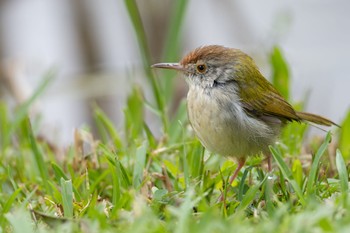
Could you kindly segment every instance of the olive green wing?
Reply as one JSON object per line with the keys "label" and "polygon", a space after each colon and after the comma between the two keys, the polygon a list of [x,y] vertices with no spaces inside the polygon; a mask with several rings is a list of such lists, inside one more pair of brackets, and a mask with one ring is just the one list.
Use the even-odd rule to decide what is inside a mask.
{"label": "olive green wing", "polygon": [[278,118],[283,121],[300,121],[300,118],[292,107],[264,77],[258,72],[254,74],[255,78],[246,80],[243,82],[237,81],[239,88],[242,103],[247,112],[256,116],[274,116]]}

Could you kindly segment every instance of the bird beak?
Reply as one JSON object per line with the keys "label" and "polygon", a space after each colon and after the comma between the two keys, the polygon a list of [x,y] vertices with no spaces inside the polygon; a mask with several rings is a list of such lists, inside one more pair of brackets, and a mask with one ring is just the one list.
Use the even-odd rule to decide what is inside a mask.
{"label": "bird beak", "polygon": [[153,68],[170,69],[176,70],[179,71],[183,71],[186,69],[179,63],[158,63],[151,66]]}

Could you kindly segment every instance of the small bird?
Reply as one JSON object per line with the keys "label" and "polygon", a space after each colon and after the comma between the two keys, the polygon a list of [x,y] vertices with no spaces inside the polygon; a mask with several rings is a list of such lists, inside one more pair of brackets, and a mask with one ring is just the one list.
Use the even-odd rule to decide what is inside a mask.
{"label": "small bird", "polygon": [[[153,68],[173,69],[182,72],[189,86],[187,97],[187,109],[189,120],[194,131],[204,147],[210,151],[226,157],[233,157],[237,159],[238,165],[229,182],[231,184],[235,179],[244,165],[247,157],[263,153],[270,158],[269,145],[273,145],[279,136],[282,126],[289,122],[310,122],[320,125],[329,126],[337,125],[330,120],[314,114],[296,111],[264,77],[260,72],[252,58],[240,50],[217,45],[201,46],[190,52],[178,63],[160,63],[152,65]],[[269,170],[272,167],[269,162]]]}

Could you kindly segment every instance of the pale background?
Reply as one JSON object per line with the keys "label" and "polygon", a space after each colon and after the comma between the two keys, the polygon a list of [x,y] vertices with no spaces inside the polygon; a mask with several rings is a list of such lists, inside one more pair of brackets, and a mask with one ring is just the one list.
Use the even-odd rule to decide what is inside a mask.
{"label": "pale background", "polygon": [[[97,101],[118,126],[122,126],[122,111],[126,96],[133,82],[144,82],[139,51],[134,31],[122,0],[81,1],[57,0],[0,0],[0,58],[2,74],[0,78],[0,96],[13,106],[27,98],[48,70],[54,67],[57,71],[57,76],[54,82],[36,104],[33,111],[42,113],[43,134],[60,143],[72,142],[74,129],[93,122],[91,115],[91,101]],[[207,44],[219,44],[242,49],[254,58],[264,74],[269,78],[268,54],[274,45],[280,45],[290,66],[292,78],[292,97],[294,101],[302,100],[308,94],[307,110],[324,115],[340,123],[350,107],[350,79],[349,75],[350,61],[350,0],[271,1],[248,0],[242,1],[215,1],[193,0],[189,2],[181,38],[182,56],[195,47]],[[173,1],[138,0],[154,61],[159,62],[161,50]],[[156,119],[148,118],[153,131],[159,132]],[[179,79],[179,87],[184,86],[184,81]]]}

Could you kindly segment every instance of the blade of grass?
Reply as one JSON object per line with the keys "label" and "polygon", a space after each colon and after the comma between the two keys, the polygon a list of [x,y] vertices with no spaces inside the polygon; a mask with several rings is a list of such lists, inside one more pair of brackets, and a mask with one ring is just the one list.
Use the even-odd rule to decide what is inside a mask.
{"label": "blade of grass", "polygon": [[[69,180],[69,178],[65,175],[63,171],[56,163],[52,162],[51,161],[51,165],[57,182],[61,182],[60,181],[62,177],[64,180]],[[81,198],[80,194],[76,188],[77,187],[73,186],[73,191],[75,195],[76,199],[77,200],[81,200]]]}
{"label": "blade of grass", "polygon": [[11,225],[11,230],[9,230],[9,232],[20,233],[34,233],[35,231],[33,228],[33,222],[29,213],[25,208],[17,208],[12,211],[6,214],[5,216],[8,221]]}
{"label": "blade of grass", "polygon": [[300,203],[305,206],[306,202],[303,195],[301,190],[299,186],[295,180],[294,180],[292,172],[290,170],[287,165],[284,161],[280,152],[274,147],[270,146],[270,150],[272,154],[273,157],[277,163],[285,179],[289,180],[288,181],[291,185],[299,198]]}
{"label": "blade of grass", "polygon": [[273,84],[279,91],[285,99],[289,100],[289,73],[288,66],[285,60],[279,47],[275,46],[273,49],[272,53],[270,56],[270,62],[272,65],[273,76],[272,80]]}
{"label": "blade of grass", "polygon": [[131,187],[131,183],[128,175],[125,169],[121,163],[118,159],[116,154],[115,154],[106,147],[107,146],[103,144],[99,144],[99,148],[107,159],[109,163],[111,163],[116,169],[116,173],[120,179],[120,182],[121,186],[123,184],[125,188],[129,188],[130,185]]}
{"label": "blade of grass", "polygon": [[[135,0],[124,0],[124,3],[126,7],[129,16],[134,29],[136,34],[136,38],[138,42],[140,49],[141,55],[145,66],[149,71],[150,62],[150,58],[151,58],[146,35],[142,21],[137,4]],[[152,84],[154,80],[150,80]],[[152,79],[152,76],[147,77]]]}
{"label": "blade of grass", "polygon": [[32,130],[30,120],[29,118],[26,118],[23,125],[23,128],[27,138],[28,138],[34,157],[34,160],[36,164],[40,174],[43,183],[46,191],[50,193],[52,191],[48,182],[50,179],[48,173],[48,172],[44,159],[44,157],[37,144],[37,142]]}
{"label": "blade of grass", "polygon": [[137,4],[135,0],[124,0],[125,5],[135,31],[137,40],[139,45],[140,52],[142,57],[144,67],[144,71],[152,88],[152,92],[156,101],[157,106],[161,113],[161,117],[164,129],[167,131],[168,124],[167,119],[165,112],[166,110],[164,104],[164,100],[162,97],[164,93],[161,90],[160,86],[157,82],[153,73],[150,68],[151,62],[151,58],[147,41],[147,39],[138,8]]}
{"label": "blade of grass", "polygon": [[149,127],[145,121],[143,124],[143,129],[147,137],[148,143],[149,143],[149,147],[153,149],[154,148],[156,148],[157,144],[157,140],[156,138]]}
{"label": "blade of grass", "polygon": [[282,194],[286,201],[287,200],[288,200],[290,195],[289,194],[286,183],[287,183],[283,174],[280,168],[279,170],[279,183],[280,187],[279,188],[282,193]]}
{"label": "blade of grass", "polygon": [[309,195],[313,195],[315,192],[315,188],[317,181],[317,173],[319,169],[319,164],[320,160],[327,148],[331,140],[331,134],[332,133],[328,132],[324,141],[321,145],[316,153],[315,157],[314,157],[307,183],[306,190],[307,194]]}
{"label": "blade of grass", "polygon": [[18,195],[22,192],[22,188],[18,188],[18,189],[14,191],[10,197],[10,199],[9,197],[3,206],[2,211],[3,215],[4,214],[10,211],[11,208],[14,204],[14,202]]}
{"label": "blade of grass", "polygon": [[[115,164],[109,163],[110,166],[113,166],[108,168],[112,169],[112,168],[115,170],[106,170],[103,172],[99,174],[100,175],[94,178],[93,183],[91,183],[89,192],[92,194],[97,191],[97,188],[100,183],[108,176],[111,174],[114,175],[116,174],[115,169]],[[108,162],[110,162],[109,160]]]}
{"label": "blade of grass", "polygon": [[345,162],[341,153],[339,149],[336,152],[336,166],[338,171],[340,183],[340,187],[343,194],[346,195],[347,195],[349,189],[348,178],[348,173]]}
{"label": "blade of grass", "polygon": [[348,198],[349,186],[348,182],[349,180],[347,168],[343,157],[339,149],[337,149],[336,154],[336,166],[338,171],[340,184],[340,189],[342,193],[341,198],[342,196],[343,202],[343,207],[346,209],[348,209]]}
{"label": "blade of grass", "polygon": [[64,216],[70,218],[74,217],[73,216],[73,197],[72,184],[71,180],[66,180],[62,178],[60,180],[61,190],[62,200],[62,204],[64,212]]}
{"label": "blade of grass", "polygon": [[[186,144],[183,138],[183,144],[181,148],[182,148],[182,155],[181,157],[182,161],[183,169],[185,184],[185,188],[186,190],[189,186],[190,175],[189,172],[189,167],[187,159],[187,149]],[[184,127],[180,127],[183,129],[183,135],[185,135],[185,132]]]}
{"label": "blade of grass", "polygon": [[120,175],[120,173],[117,168],[117,167],[111,165],[113,164],[109,164],[110,175],[111,173],[112,175],[112,187],[113,191],[112,198],[112,203],[115,208],[113,210],[114,214],[120,207],[121,193],[121,183],[119,173]]}
{"label": "blade of grass", "polygon": [[61,178],[62,178],[66,180],[70,179],[64,174],[64,172],[62,170],[56,163],[52,162],[51,165],[53,169],[55,176],[57,182],[60,182]]}
{"label": "blade of grass", "polygon": [[127,99],[127,105],[125,109],[124,108],[125,122],[125,127],[126,127],[125,131],[127,135],[127,140],[132,141],[139,137],[143,132],[144,120],[144,99],[142,91],[140,87],[134,86],[131,93],[129,95]]}
{"label": "blade of grass", "polygon": [[245,186],[245,181],[248,175],[248,174],[252,168],[252,166],[250,166],[246,169],[245,169],[240,182],[239,184],[238,193],[238,198],[236,198],[240,201],[242,201],[244,196]]}
{"label": "blade of grass", "polygon": [[293,176],[295,179],[300,188],[302,188],[303,182],[303,171],[301,161],[299,159],[295,159],[297,160],[294,160],[292,168]]}
{"label": "blade of grass", "polygon": [[181,36],[181,29],[184,20],[188,2],[190,2],[187,0],[179,0],[174,2],[175,6],[173,8],[172,16],[170,20],[170,26],[168,27],[168,31],[166,40],[165,45],[165,50],[163,55],[162,60],[167,61],[173,61],[178,58],[178,54],[179,48],[180,43],[179,43]]}
{"label": "blade of grass", "polygon": [[266,205],[266,209],[269,215],[271,216],[275,213],[276,209],[273,203],[273,196],[274,194],[273,189],[274,179],[272,174],[267,174],[267,179],[265,183],[265,190],[264,190]]}
{"label": "blade of grass", "polygon": [[192,146],[192,148],[190,148],[190,156],[188,161],[189,167],[189,171],[192,177],[194,178],[199,177],[201,176],[203,172],[204,162],[204,149],[200,142],[198,140],[197,143]]}
{"label": "blade of grass", "polygon": [[341,152],[342,150],[343,157],[344,159],[349,160],[350,158],[350,119],[350,110],[349,110],[341,126],[342,127],[340,131],[339,142],[339,148]]}
{"label": "blade of grass", "polygon": [[[185,17],[187,6],[189,2],[188,0],[178,0],[172,2],[174,6],[173,6],[171,14],[170,22],[168,28],[168,30],[165,42],[164,52],[162,57],[162,61],[166,61],[173,62],[179,60],[180,43],[181,35],[181,30]],[[164,89],[165,99],[167,103],[169,101],[173,93],[173,87],[172,83],[173,83],[174,72],[161,72],[165,75],[164,79],[164,83],[165,91]]]}
{"label": "blade of grass", "polygon": [[9,143],[10,139],[9,127],[10,123],[8,116],[8,109],[6,105],[6,104],[1,101],[0,102],[0,148],[3,152]]}
{"label": "blade of grass", "polygon": [[184,136],[182,127],[180,125],[184,126],[187,121],[187,109],[186,111],[187,105],[185,100],[182,100],[179,105],[177,109],[177,111],[174,117],[173,117],[169,126],[168,134],[169,136],[169,144],[171,144],[171,145],[177,142]]}
{"label": "blade of grass", "polygon": [[114,144],[118,149],[123,148],[122,140],[121,139],[113,123],[112,122],[100,108],[96,105],[95,107],[94,105],[94,115],[95,121],[107,131],[111,138]]}
{"label": "blade of grass", "polygon": [[260,187],[263,185],[267,178],[267,174],[264,179],[258,184],[251,187],[245,194],[242,200],[237,208],[237,211],[240,211],[246,209],[249,205],[249,204],[253,202],[254,199],[259,192]]}
{"label": "blade of grass", "polygon": [[146,156],[148,145],[149,144],[145,141],[136,151],[136,155],[134,167],[133,172],[133,185],[135,189],[137,189],[141,186],[140,185],[142,182],[144,170],[145,168]]}
{"label": "blade of grass", "polygon": [[9,129],[9,134],[12,134],[13,132],[25,118],[27,115],[30,107],[33,103],[46,89],[55,76],[56,72],[54,70],[50,70],[44,77],[42,83],[40,83],[36,90],[35,90],[33,95],[27,100],[16,110],[14,119]]}

